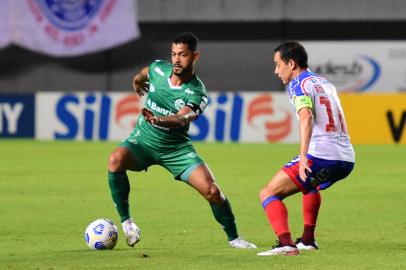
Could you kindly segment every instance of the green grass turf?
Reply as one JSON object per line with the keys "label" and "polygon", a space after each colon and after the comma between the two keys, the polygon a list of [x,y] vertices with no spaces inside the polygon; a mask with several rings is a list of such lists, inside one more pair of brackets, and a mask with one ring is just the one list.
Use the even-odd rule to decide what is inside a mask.
{"label": "green grass turf", "polygon": [[[257,257],[256,252],[269,249],[275,240],[258,198],[258,191],[280,167],[294,156],[298,149],[297,145],[251,144],[196,144],[197,149],[213,171],[219,185],[230,200],[236,216],[240,234],[258,245],[259,250],[236,250],[228,247],[225,235],[213,218],[209,207],[199,194],[186,184],[173,180],[170,174],[156,166],[149,169],[147,173],[130,173],[132,191],[130,195],[132,214],[142,231],[142,240],[134,249],[127,247],[120,227],[119,242],[113,251],[92,251],[85,245],[83,234],[88,223],[97,218],[110,218],[119,226],[119,219],[112,204],[107,182],[107,160],[116,143],[45,142],[0,140],[0,269],[302,269],[406,269],[406,147],[390,145],[386,146],[360,145],[355,147],[357,155],[356,169],[350,177],[322,193],[322,204],[316,236],[321,250],[313,252],[305,252],[295,257]],[[289,211],[291,231],[294,237],[300,236],[302,227],[301,194],[285,199]]]}

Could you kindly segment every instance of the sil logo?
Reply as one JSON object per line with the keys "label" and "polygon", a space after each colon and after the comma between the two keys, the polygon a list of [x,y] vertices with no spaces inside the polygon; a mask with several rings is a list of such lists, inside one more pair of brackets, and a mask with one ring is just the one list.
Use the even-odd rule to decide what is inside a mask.
{"label": "sil logo", "polygon": [[174,104],[176,109],[178,110],[182,109],[185,105],[185,103],[182,99],[178,99],[174,102],[176,103]]}
{"label": "sil logo", "polygon": [[247,121],[253,128],[257,129],[261,129],[265,128],[265,134],[267,142],[276,142],[281,140],[291,133],[291,114],[288,110],[282,109],[274,108],[273,102],[273,98],[271,94],[264,94],[260,95],[251,101],[248,107],[247,117]]}
{"label": "sil logo", "polygon": [[135,125],[137,120],[137,116],[141,111],[141,101],[139,96],[137,95],[129,95],[120,99],[117,103],[115,109],[115,116],[114,120],[120,127],[125,128],[129,127],[129,125],[132,129]]}
{"label": "sil logo", "polygon": [[69,0],[36,0],[39,6],[42,10],[44,14],[49,20],[53,24],[60,29],[73,31],[81,29],[87,26],[89,23],[97,13],[101,5],[105,0],[79,0],[75,1]]}

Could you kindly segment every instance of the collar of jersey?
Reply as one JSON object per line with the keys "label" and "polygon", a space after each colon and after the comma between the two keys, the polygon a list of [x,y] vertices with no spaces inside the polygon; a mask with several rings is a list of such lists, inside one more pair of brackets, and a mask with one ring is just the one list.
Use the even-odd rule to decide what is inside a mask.
{"label": "collar of jersey", "polygon": [[169,86],[171,89],[178,89],[178,90],[182,89],[182,86],[173,86],[171,82],[169,77],[167,78]]}
{"label": "collar of jersey", "polygon": [[306,70],[302,72],[290,81],[288,85],[288,88],[294,89],[304,78],[311,76],[316,76],[308,67]]}
{"label": "collar of jersey", "polygon": [[312,76],[313,76],[317,75],[315,74],[308,68],[306,70],[301,73],[296,77],[294,78],[298,80],[298,81],[302,81],[304,78]]}

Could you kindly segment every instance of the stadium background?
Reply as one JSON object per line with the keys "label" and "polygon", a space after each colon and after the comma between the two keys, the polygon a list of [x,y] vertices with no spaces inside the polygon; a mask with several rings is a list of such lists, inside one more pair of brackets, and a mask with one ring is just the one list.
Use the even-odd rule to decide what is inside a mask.
{"label": "stadium background", "polygon": [[[71,57],[55,57],[31,51],[16,45],[10,45],[0,50],[0,84],[1,102],[1,137],[34,137],[40,139],[85,139],[118,140],[126,136],[131,127],[132,120],[139,112],[140,102],[133,98],[119,103],[135,102],[134,109],[126,114],[116,115],[121,109],[114,103],[110,105],[110,114],[100,115],[102,95],[108,95],[115,101],[120,93],[129,92],[131,79],[136,72],[156,59],[169,59],[169,39],[181,31],[192,31],[201,39],[200,48],[202,55],[197,71],[211,93],[216,96],[207,112],[209,130],[202,130],[203,123],[192,125],[191,134],[194,139],[214,141],[269,142],[297,142],[298,133],[294,115],[284,98],[283,86],[273,74],[272,49],[282,41],[292,39],[302,41],[309,51],[310,65],[313,70],[333,81],[341,93],[347,92],[343,100],[350,132],[355,143],[406,143],[403,133],[406,121],[405,106],[405,95],[400,93],[406,89],[406,46],[404,30],[406,24],[405,15],[406,3],[402,1],[303,1],[258,0],[212,1],[164,1],[153,0],[134,2],[141,36],[137,39],[116,47],[84,55]],[[65,109],[66,117],[72,116],[76,121],[64,122],[56,109],[66,92],[87,92],[76,104],[77,108]],[[9,94],[36,94],[36,102],[30,101],[36,109],[25,106],[15,123],[7,118],[6,110],[13,108],[21,96],[16,99]],[[94,123],[84,118],[86,108],[94,113],[94,118],[104,117],[104,123]],[[241,110],[239,125],[233,125],[233,115]],[[234,106],[236,94],[242,98],[243,105],[239,108]],[[105,135],[95,133],[102,133],[100,125],[109,126]],[[48,92],[58,92],[59,96],[49,99]],[[380,92],[385,93],[385,102],[381,102]],[[47,106],[37,102],[44,99],[48,101]],[[54,128],[50,128],[46,123],[53,123]],[[362,91],[363,97],[356,96]],[[223,122],[219,127],[214,123]]]}
{"label": "stadium background", "polygon": [[[180,0],[164,1],[160,0],[138,1],[137,9],[141,35],[139,39],[119,47],[98,53],[72,58],[55,58],[31,52],[16,46],[10,46],[0,51],[0,58],[3,63],[0,68],[0,92],[64,91],[89,91],[93,90],[112,91],[129,90],[129,80],[135,72],[156,58],[168,59],[168,42],[176,33],[186,30],[193,31],[201,40],[200,45],[202,57],[197,70],[210,91],[231,91],[240,90],[249,91],[282,90],[282,86],[273,75],[272,49],[281,41],[288,39],[303,40],[367,40],[371,42],[378,40],[404,40],[406,36],[404,32],[406,21],[405,15],[406,3],[400,0],[382,1],[377,0],[363,1],[348,0],[342,1],[333,1],[313,0],[309,1],[291,0],[287,1],[277,0],[196,0],[192,1]],[[392,78],[404,82],[405,78]]]}
{"label": "stadium background", "polygon": [[[401,0],[342,0],[140,0],[135,3],[141,35],[138,39],[110,49],[74,57],[54,57],[15,45],[0,47],[0,222],[0,269],[289,269],[405,269],[406,261],[405,169],[406,79],[406,2]],[[150,167],[148,172],[128,173],[131,180],[131,210],[142,231],[142,240],[133,250],[127,247],[120,231],[118,244],[112,252],[91,252],[84,243],[83,232],[90,221],[102,217],[109,218],[119,225],[119,219],[112,203],[106,177],[107,158],[119,140],[128,135],[141,105],[136,95],[130,95],[132,75],[155,58],[169,59],[169,39],[175,34],[187,30],[199,36],[202,55],[197,71],[209,90],[212,103],[190,130],[194,139],[203,141],[195,144],[199,153],[210,166],[219,184],[231,200],[241,234],[258,245],[260,251],[269,249],[275,239],[258,199],[258,192],[274,173],[298,152],[297,121],[282,86],[273,73],[272,51],[277,44],[288,39],[302,40],[311,53],[310,64],[338,84],[343,83],[339,90],[357,157],[355,170],[346,180],[323,192],[323,203],[316,233],[321,252],[303,253],[295,258],[258,258],[255,251],[239,252],[228,247],[223,234],[202,198],[183,184],[173,181],[165,170],[157,166]],[[298,237],[302,230],[301,195],[284,200],[289,210],[289,219],[293,236]],[[43,0],[1,0],[0,22],[7,3],[35,3]],[[121,3],[126,0],[105,0],[111,3]],[[5,33],[0,23],[0,40]]]}

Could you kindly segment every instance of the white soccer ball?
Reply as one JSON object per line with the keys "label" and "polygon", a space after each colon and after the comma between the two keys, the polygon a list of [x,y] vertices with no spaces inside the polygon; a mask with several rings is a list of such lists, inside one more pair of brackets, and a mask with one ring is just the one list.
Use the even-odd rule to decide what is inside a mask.
{"label": "white soccer ball", "polygon": [[85,232],[85,240],[87,245],[92,249],[113,249],[117,243],[118,235],[118,229],[116,225],[111,221],[107,219],[97,219],[89,224]]}

